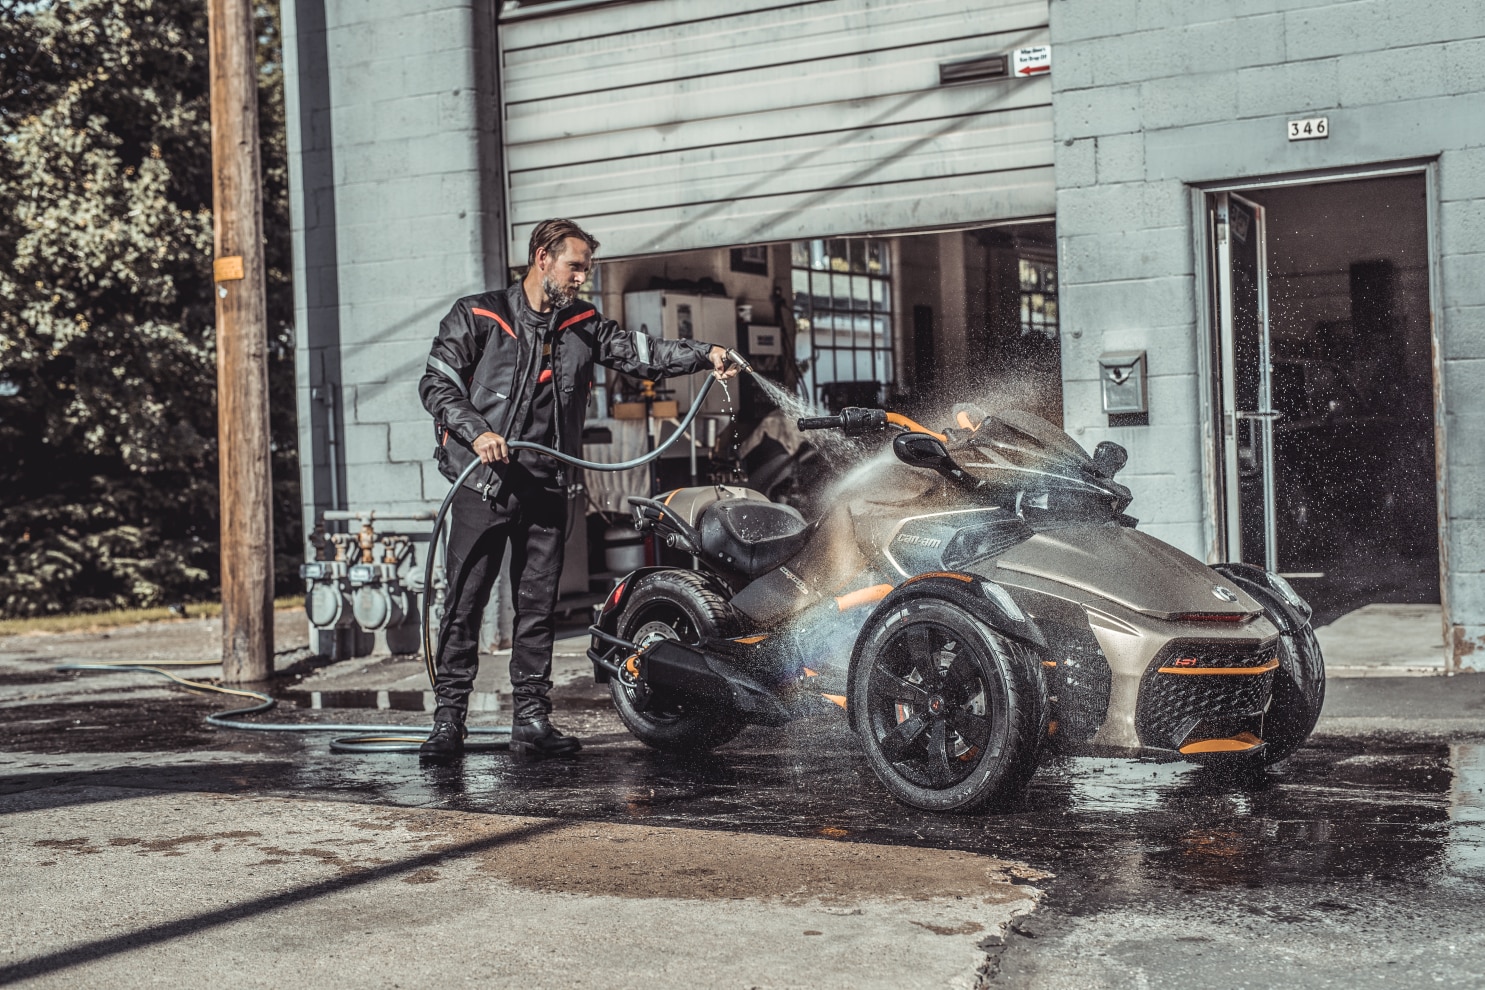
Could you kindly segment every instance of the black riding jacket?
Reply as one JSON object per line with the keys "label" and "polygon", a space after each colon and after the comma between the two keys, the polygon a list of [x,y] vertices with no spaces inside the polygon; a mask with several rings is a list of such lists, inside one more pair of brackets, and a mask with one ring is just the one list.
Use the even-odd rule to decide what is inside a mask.
{"label": "black riding jacket", "polygon": [[[422,404],[434,416],[437,446],[434,451],[443,475],[453,481],[477,456],[471,448],[475,439],[488,431],[510,439],[524,422],[538,383],[542,342],[520,331],[516,316],[523,287],[518,281],[505,289],[459,299],[442,321],[418,389]],[[548,327],[554,332],[551,359],[556,448],[565,453],[580,457],[582,428],[595,363],[650,380],[710,369],[710,345],[694,340],[666,340],[622,329],[616,322],[603,319],[592,304],[577,302],[551,312]],[[473,471],[465,485],[489,496],[497,493],[509,466],[496,464]]]}

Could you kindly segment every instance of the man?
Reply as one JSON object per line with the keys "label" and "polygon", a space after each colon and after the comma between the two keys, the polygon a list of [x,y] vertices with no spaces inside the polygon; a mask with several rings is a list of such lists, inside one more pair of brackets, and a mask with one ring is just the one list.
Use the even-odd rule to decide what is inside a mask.
{"label": "man", "polygon": [[462,755],[468,697],[477,671],[479,625],[508,544],[515,613],[510,674],[515,698],[511,750],[519,756],[573,755],[580,742],[551,724],[550,677],[556,595],[567,525],[566,470],[558,461],[530,450],[511,454],[508,440],[532,441],[576,456],[580,452],[583,420],[595,363],[651,380],[712,368],[719,377],[733,377],[724,348],[690,340],[663,340],[624,330],[575,296],[589,274],[598,242],[570,220],[552,219],[538,224],[531,234],[526,276],[506,289],[459,299],[441,323],[418,389],[424,406],[435,418],[439,470],[452,481],[476,458],[482,463],[454,496],[447,550],[444,610],[437,646],[434,727],[421,749],[426,758],[453,759]]}

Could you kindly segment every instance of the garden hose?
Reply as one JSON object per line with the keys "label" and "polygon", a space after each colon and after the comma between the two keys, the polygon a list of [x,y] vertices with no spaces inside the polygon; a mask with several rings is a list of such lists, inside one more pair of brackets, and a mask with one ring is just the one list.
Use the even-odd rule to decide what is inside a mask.
{"label": "garden hose", "polygon": [[[69,663],[56,668],[61,671],[128,671],[159,675],[187,689],[252,699],[256,704],[207,715],[206,723],[214,727],[241,730],[304,733],[373,733],[362,735],[337,736],[329,741],[332,753],[418,752],[426,736],[389,734],[398,725],[252,722],[242,721],[237,717],[258,714],[275,708],[278,702],[269,694],[180,677],[165,668],[216,666],[220,661],[196,660],[188,661],[161,661],[151,664],[116,662]],[[716,378],[708,374],[692,405],[671,436],[654,449],[628,461],[611,464],[588,461],[539,444],[520,440],[508,442],[510,450],[531,450],[584,470],[618,472],[646,465],[664,453],[690,428]],[[477,459],[464,469],[441,504],[432,529],[425,568],[422,612],[424,657],[431,686],[435,686],[436,677],[429,623],[434,551],[455,493],[481,462]],[[467,727],[466,734],[493,737],[487,741],[466,742],[466,751],[489,751],[509,748],[509,727]],[[752,371],[745,360],[733,350],[728,356],[743,369]]]}

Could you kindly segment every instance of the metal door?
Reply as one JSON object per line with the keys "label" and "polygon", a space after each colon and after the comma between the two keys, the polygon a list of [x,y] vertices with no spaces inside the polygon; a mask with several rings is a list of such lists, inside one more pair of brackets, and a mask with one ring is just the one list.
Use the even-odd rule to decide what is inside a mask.
{"label": "metal door", "polygon": [[1263,207],[1234,193],[1213,193],[1209,198],[1214,244],[1214,258],[1221,406],[1220,429],[1225,557],[1278,570],[1274,464],[1274,422],[1281,414],[1273,408],[1271,347],[1266,269],[1266,215]]}

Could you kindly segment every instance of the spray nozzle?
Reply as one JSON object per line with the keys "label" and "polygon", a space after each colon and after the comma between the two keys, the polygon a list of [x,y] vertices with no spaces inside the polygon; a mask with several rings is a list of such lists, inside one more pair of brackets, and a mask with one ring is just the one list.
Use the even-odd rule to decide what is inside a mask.
{"label": "spray nozzle", "polygon": [[727,358],[742,370],[750,374],[755,374],[754,370],[746,358],[742,355],[734,348],[729,348],[726,352]]}

